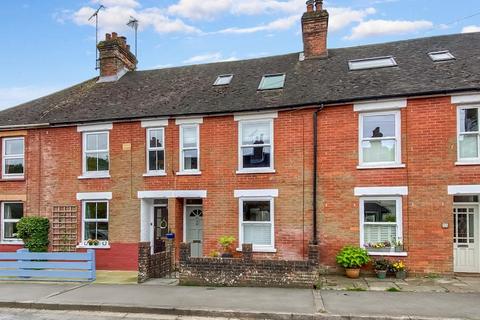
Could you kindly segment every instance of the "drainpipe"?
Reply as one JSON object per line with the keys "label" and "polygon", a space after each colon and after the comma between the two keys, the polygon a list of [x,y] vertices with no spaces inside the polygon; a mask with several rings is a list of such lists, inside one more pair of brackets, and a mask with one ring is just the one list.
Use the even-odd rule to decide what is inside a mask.
{"label": "drainpipe", "polygon": [[318,129],[318,113],[325,107],[322,103],[319,108],[314,112],[313,117],[313,209],[313,237],[312,244],[318,244],[317,235],[317,167],[318,163],[317,158],[317,149],[318,139],[317,135]]}

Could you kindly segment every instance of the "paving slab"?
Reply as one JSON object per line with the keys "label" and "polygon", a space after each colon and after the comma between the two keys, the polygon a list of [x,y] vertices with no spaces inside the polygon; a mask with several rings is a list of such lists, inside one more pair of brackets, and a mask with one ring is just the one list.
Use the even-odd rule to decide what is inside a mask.
{"label": "paving slab", "polygon": [[480,319],[480,294],[429,293],[397,292],[393,293],[389,292],[353,292],[331,291],[322,291],[322,296],[324,305],[327,312],[331,314],[338,314],[347,317],[352,316],[413,317],[445,318]]}

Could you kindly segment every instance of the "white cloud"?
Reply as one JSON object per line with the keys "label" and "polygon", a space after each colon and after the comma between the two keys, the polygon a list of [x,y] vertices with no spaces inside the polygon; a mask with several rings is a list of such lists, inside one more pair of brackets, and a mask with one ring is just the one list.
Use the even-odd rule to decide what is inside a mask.
{"label": "white cloud", "polygon": [[235,27],[223,29],[216,33],[236,34],[240,34],[253,33],[263,31],[270,31],[285,30],[290,28],[299,22],[300,16],[295,15],[289,17],[277,19],[265,25],[261,25],[252,27],[241,28]]}
{"label": "white cloud", "polygon": [[366,16],[371,15],[376,13],[376,9],[371,7],[365,9],[355,10],[348,7],[334,7],[328,9],[330,16],[329,27],[329,31],[334,32],[344,28],[355,22],[361,22]]}
{"label": "white cloud", "polygon": [[[126,24],[131,16],[136,17],[139,21],[139,30],[143,30],[148,28],[152,28],[159,33],[172,33],[176,32],[189,33],[202,33],[199,29],[185,23],[180,19],[167,16],[165,10],[160,8],[154,7],[142,9],[138,9],[139,3],[133,0],[94,0],[95,4],[104,4],[106,8],[101,11],[99,15],[99,24],[100,34],[113,31],[118,32],[124,32],[130,28]],[[74,12],[63,11],[55,14],[54,17],[58,22],[64,22],[69,19],[78,25],[86,25],[95,26],[95,20],[88,21],[97,8],[90,6],[85,6]]]}
{"label": "white cloud", "polygon": [[228,57],[227,58],[223,57],[222,53],[220,52],[212,52],[210,53],[209,53],[198,55],[193,56],[183,61],[184,64],[197,64],[215,62],[233,61],[238,60],[238,58],[234,56]]}
{"label": "white cloud", "polygon": [[43,87],[33,86],[20,86],[18,87],[6,87],[0,88],[0,110],[15,106],[22,103],[30,101],[35,99],[49,94],[59,90],[61,88],[54,86],[47,86]]}
{"label": "white cloud", "polygon": [[375,36],[387,35],[402,34],[410,33],[422,30],[431,28],[434,24],[432,22],[424,20],[413,21],[393,20],[370,20],[366,21],[363,21],[353,28],[351,35],[347,36],[346,39],[351,40]]}
{"label": "white cloud", "polygon": [[467,26],[463,27],[462,32],[463,33],[467,33],[480,32],[480,26],[474,25],[469,25],[471,26]]}
{"label": "white cloud", "polygon": [[168,13],[178,15],[187,18],[196,20],[209,19],[213,18],[222,12],[228,11],[233,4],[233,0],[181,0],[177,3],[167,8]]}

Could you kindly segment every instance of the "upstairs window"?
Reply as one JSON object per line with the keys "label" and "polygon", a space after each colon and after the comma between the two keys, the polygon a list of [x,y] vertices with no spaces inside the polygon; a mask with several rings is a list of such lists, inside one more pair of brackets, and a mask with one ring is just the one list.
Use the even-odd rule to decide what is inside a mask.
{"label": "upstairs window", "polygon": [[182,124],[180,127],[180,171],[184,173],[194,173],[199,172],[199,124]]}
{"label": "upstairs window", "polygon": [[359,158],[361,166],[376,166],[396,164],[401,164],[400,147],[400,111],[387,111],[385,112],[376,112],[360,114],[359,121],[359,131],[360,141],[359,152],[360,156]]}
{"label": "upstairs window", "polygon": [[447,50],[445,51],[432,52],[428,53],[428,54],[432,61],[437,62],[453,60],[456,58]]}
{"label": "upstairs window", "polygon": [[215,81],[214,84],[214,86],[222,86],[230,84],[233,78],[233,76],[232,74],[229,74],[225,75],[219,75]]}
{"label": "upstairs window", "polygon": [[14,138],[4,138],[3,141],[2,151],[3,149],[2,158],[3,166],[2,173],[2,177],[7,179],[10,178],[22,178],[24,175],[24,137],[16,137]]}
{"label": "upstairs window", "polygon": [[356,70],[373,69],[379,68],[392,67],[397,66],[397,64],[394,58],[390,56],[386,56],[384,57],[380,57],[364,59],[352,60],[348,61],[349,69],[352,71]]}
{"label": "upstairs window", "polygon": [[267,90],[280,89],[284,87],[285,79],[285,74],[273,74],[269,75],[265,75],[263,76],[259,86],[258,90]]}
{"label": "upstairs window", "polygon": [[19,202],[3,202],[1,205],[1,237],[2,241],[22,241],[17,238],[17,224],[19,220],[23,217],[23,203]]}
{"label": "upstairs window", "polygon": [[361,198],[360,203],[361,237],[362,245],[374,244],[387,241],[391,243],[402,240],[402,214],[401,197],[382,197],[380,198]]}
{"label": "upstairs window", "polygon": [[459,162],[473,162],[478,163],[480,160],[479,150],[480,136],[478,120],[479,116],[479,107],[462,107],[458,109],[458,139],[458,152],[458,158]]}
{"label": "upstairs window", "polygon": [[165,139],[164,135],[165,131],[164,128],[148,128],[147,131],[147,167],[148,165],[147,171],[151,173],[161,173],[165,172]]}
{"label": "upstairs window", "polygon": [[108,131],[104,132],[83,132],[83,170],[85,176],[91,176],[95,177],[108,176],[109,172],[109,135]]}
{"label": "upstairs window", "polygon": [[273,119],[262,119],[260,120],[249,120],[239,121],[239,172],[246,171],[254,172],[259,171],[273,171]]}

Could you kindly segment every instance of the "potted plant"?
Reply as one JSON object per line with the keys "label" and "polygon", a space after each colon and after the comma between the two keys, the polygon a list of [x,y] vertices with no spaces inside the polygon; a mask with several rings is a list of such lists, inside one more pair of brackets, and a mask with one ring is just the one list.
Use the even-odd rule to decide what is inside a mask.
{"label": "potted plant", "polygon": [[99,240],[95,239],[88,239],[87,242],[88,245],[91,246],[98,246],[99,244]]}
{"label": "potted plant", "polygon": [[395,273],[397,279],[401,279],[402,280],[406,278],[406,266],[404,262],[400,260],[395,262],[392,265],[392,269]]}
{"label": "potted plant", "polygon": [[390,262],[388,259],[382,258],[380,259],[375,259],[373,263],[374,269],[378,279],[385,279],[386,277],[387,272],[390,267]]}
{"label": "potted plant", "polygon": [[171,229],[169,229],[167,234],[165,235],[167,239],[174,239],[175,237],[175,233],[172,232]]}
{"label": "potted plant", "polygon": [[367,243],[365,246],[366,249],[370,252],[390,252],[392,247],[392,245],[390,241],[382,241],[384,242],[371,243]]}
{"label": "potted plant", "polygon": [[221,257],[224,258],[231,258],[233,257],[233,253],[232,246],[236,239],[232,236],[221,236],[218,242],[222,249],[222,253]]}
{"label": "potted plant", "polygon": [[358,278],[360,274],[360,268],[368,263],[370,260],[368,253],[365,249],[359,247],[351,246],[344,246],[336,256],[336,262],[340,265],[345,268],[346,276],[350,278]]}
{"label": "potted plant", "polygon": [[404,248],[403,249],[403,244],[401,240],[395,240],[394,242],[393,240],[393,245],[395,248],[395,252],[403,252]]}

